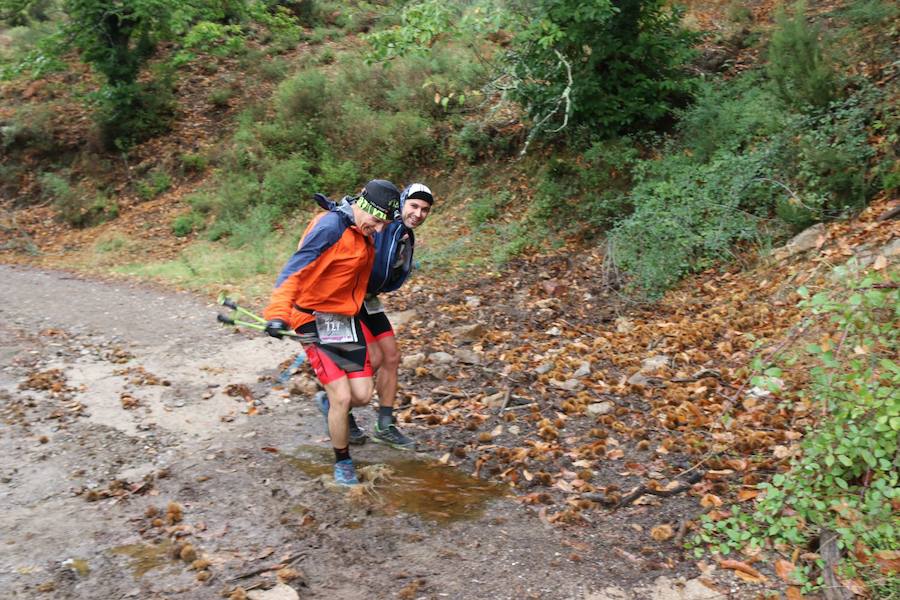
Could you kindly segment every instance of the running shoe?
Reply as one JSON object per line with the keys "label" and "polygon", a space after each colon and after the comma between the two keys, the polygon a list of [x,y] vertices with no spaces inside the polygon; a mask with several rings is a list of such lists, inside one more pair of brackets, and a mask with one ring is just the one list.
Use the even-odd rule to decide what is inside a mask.
{"label": "running shoe", "polygon": [[336,484],[347,486],[355,485],[360,483],[356,475],[355,469],[353,464],[352,459],[345,459],[334,463],[334,479]]}
{"label": "running shoe", "polygon": [[382,430],[376,422],[372,438],[374,441],[388,445],[396,449],[405,450],[410,450],[415,448],[415,441],[405,435],[397,428],[395,424],[391,424]]}

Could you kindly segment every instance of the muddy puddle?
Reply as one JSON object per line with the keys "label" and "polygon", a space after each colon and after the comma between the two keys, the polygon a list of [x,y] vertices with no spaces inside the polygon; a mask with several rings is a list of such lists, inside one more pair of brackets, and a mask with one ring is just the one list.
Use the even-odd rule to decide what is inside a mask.
{"label": "muddy puddle", "polygon": [[174,564],[175,561],[171,558],[172,545],[171,541],[165,540],[157,544],[133,544],[120,546],[112,549],[111,553],[126,556],[130,559],[129,566],[135,578],[140,578],[148,572],[163,566]]}
{"label": "muddy puddle", "polygon": [[[390,475],[376,484],[373,493],[378,509],[385,514],[394,514],[400,512],[417,515],[424,520],[440,524],[479,518],[490,501],[509,495],[508,489],[503,486],[477,479],[455,468],[430,460],[402,457],[393,458],[377,463],[353,458],[358,469],[375,464],[385,464],[390,470]],[[288,461],[308,476],[315,477],[332,473],[333,456],[330,449],[312,446],[301,446]]]}

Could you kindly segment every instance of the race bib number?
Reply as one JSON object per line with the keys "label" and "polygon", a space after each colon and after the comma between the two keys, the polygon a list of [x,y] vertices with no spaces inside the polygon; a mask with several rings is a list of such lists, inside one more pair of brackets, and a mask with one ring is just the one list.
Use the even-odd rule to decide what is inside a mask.
{"label": "race bib number", "polygon": [[325,313],[315,312],[316,327],[320,343],[327,344],[357,343],[358,341],[354,319],[353,317],[329,313]]}
{"label": "race bib number", "polygon": [[385,309],[381,301],[377,297],[373,297],[364,301],[364,305],[368,314],[372,315],[376,314],[383,313]]}

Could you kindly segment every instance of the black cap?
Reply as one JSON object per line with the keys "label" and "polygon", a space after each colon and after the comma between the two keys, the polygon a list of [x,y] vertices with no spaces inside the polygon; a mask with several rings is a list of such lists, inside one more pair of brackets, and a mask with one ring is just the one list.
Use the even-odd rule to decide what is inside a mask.
{"label": "black cap", "polygon": [[386,180],[378,179],[367,182],[356,204],[364,211],[382,219],[389,220],[393,218],[395,213],[399,208],[400,196],[400,191],[394,184]]}

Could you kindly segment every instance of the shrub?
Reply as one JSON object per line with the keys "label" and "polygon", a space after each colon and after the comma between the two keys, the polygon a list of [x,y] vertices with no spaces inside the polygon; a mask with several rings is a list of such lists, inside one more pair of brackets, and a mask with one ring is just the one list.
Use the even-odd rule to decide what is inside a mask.
{"label": "shrub", "polygon": [[474,226],[479,226],[495,219],[500,216],[502,208],[510,203],[511,197],[509,192],[503,191],[492,193],[483,191],[474,198],[468,208],[468,220]]}
{"label": "shrub", "polygon": [[689,109],[679,111],[678,130],[681,134],[683,143],[699,162],[706,161],[717,151],[741,152],[762,138],[773,135],[784,129],[789,116],[782,108],[777,98],[761,78],[754,72],[730,82],[709,83],[701,85],[695,102]]}
{"label": "shrub", "polygon": [[319,118],[326,115],[331,104],[335,100],[327,79],[323,74],[313,70],[304,70],[281,83],[276,92],[275,104],[278,117],[282,122],[290,122],[304,119],[309,120]]}
{"label": "shrub", "polygon": [[818,28],[807,23],[805,15],[805,1],[796,3],[790,16],[780,4],[776,14],[776,28],[772,36],[768,50],[768,72],[781,98],[790,105],[798,108],[827,106],[837,95],[837,80],[831,59],[825,51],[819,41],[821,33]]}
{"label": "shrub", "polygon": [[634,213],[616,226],[611,235],[612,259],[632,274],[638,287],[651,296],[657,296],[688,273],[699,271],[730,255],[732,245],[740,240],[757,240],[759,219],[741,206],[771,203],[773,192],[754,182],[765,168],[758,154],[740,155],[721,153],[707,164],[696,164],[686,157],[672,155],[657,167],[657,173],[647,172],[647,164],[639,169],[637,182],[630,194],[630,201],[634,206]]}
{"label": "shrub", "polygon": [[200,173],[206,170],[208,163],[208,159],[203,154],[197,153],[183,153],[180,158],[180,165],[183,173]]}
{"label": "shrub", "polygon": [[171,228],[173,233],[176,237],[184,237],[198,230],[202,229],[205,224],[205,220],[202,214],[193,211],[186,214],[177,216],[172,222]]}
{"label": "shrub", "polygon": [[57,217],[62,221],[73,227],[82,228],[98,224],[116,218],[118,214],[118,205],[103,194],[71,186],[67,178],[53,173],[44,173],[39,179],[43,196],[51,200],[55,209]]}
{"label": "shrub", "polygon": [[[695,36],[681,27],[681,11],[669,8],[664,0],[629,0],[613,4],[572,0],[538,0],[527,15],[524,32],[516,39],[512,65],[522,83],[512,93],[535,122],[540,122],[555,110],[565,88],[569,86],[568,69],[572,71],[570,124],[588,123],[601,135],[609,135],[659,122],[692,95],[693,84],[684,66],[693,55],[692,44]],[[559,110],[551,121],[544,122],[544,128],[556,127],[563,121],[564,111]],[[557,52],[568,62],[568,68],[563,64]]]}
{"label": "shrub", "polygon": [[157,169],[152,171],[143,179],[136,183],[136,189],[139,196],[145,200],[150,200],[169,190],[172,184],[171,176],[163,170]]}
{"label": "shrub", "polygon": [[10,151],[18,149],[28,149],[45,154],[52,154],[61,150],[55,138],[55,126],[53,120],[53,107],[42,105],[36,106],[28,106],[17,109],[11,120],[0,124],[0,148],[6,151]]}
{"label": "shrub", "polygon": [[270,60],[264,60],[257,62],[259,71],[262,78],[268,81],[279,81],[285,78],[288,70],[288,64],[284,59],[276,57]]}
{"label": "shrub", "polygon": [[[724,552],[749,547],[772,547],[789,555],[792,550],[803,550],[826,530],[837,534],[837,544],[845,556],[839,575],[850,578],[860,575],[867,579],[874,597],[893,597],[899,591],[895,572],[879,572],[878,556],[896,550],[896,512],[891,510],[900,496],[900,484],[896,462],[900,424],[900,366],[896,362],[900,332],[895,323],[900,316],[900,298],[898,274],[861,274],[853,261],[835,271],[840,287],[812,295],[804,288],[798,290],[809,319],[831,331],[785,362],[789,365],[802,358],[812,378],[810,385],[796,394],[779,390],[789,408],[795,399],[810,405],[809,415],[823,415],[806,433],[801,444],[802,454],[791,461],[790,467],[758,486],[765,494],[751,513],[734,506],[731,517],[715,522],[704,516],[701,531],[694,541],[698,557],[710,546]],[[803,594],[820,587],[822,583],[811,576],[821,562],[801,564],[792,577],[803,586]],[[756,359],[754,370],[780,376],[780,369]],[[760,386],[766,378],[757,376],[750,381]]]}
{"label": "shrub", "polygon": [[233,86],[229,85],[224,85],[226,86],[219,87],[212,90],[209,95],[209,103],[216,108],[221,109],[228,108],[229,102],[235,95],[235,90]]}
{"label": "shrub", "polygon": [[278,216],[291,207],[295,207],[303,200],[310,197],[318,188],[318,183],[310,172],[310,164],[305,158],[296,155],[288,159],[276,163],[266,175],[262,185],[262,202],[274,208]]}

